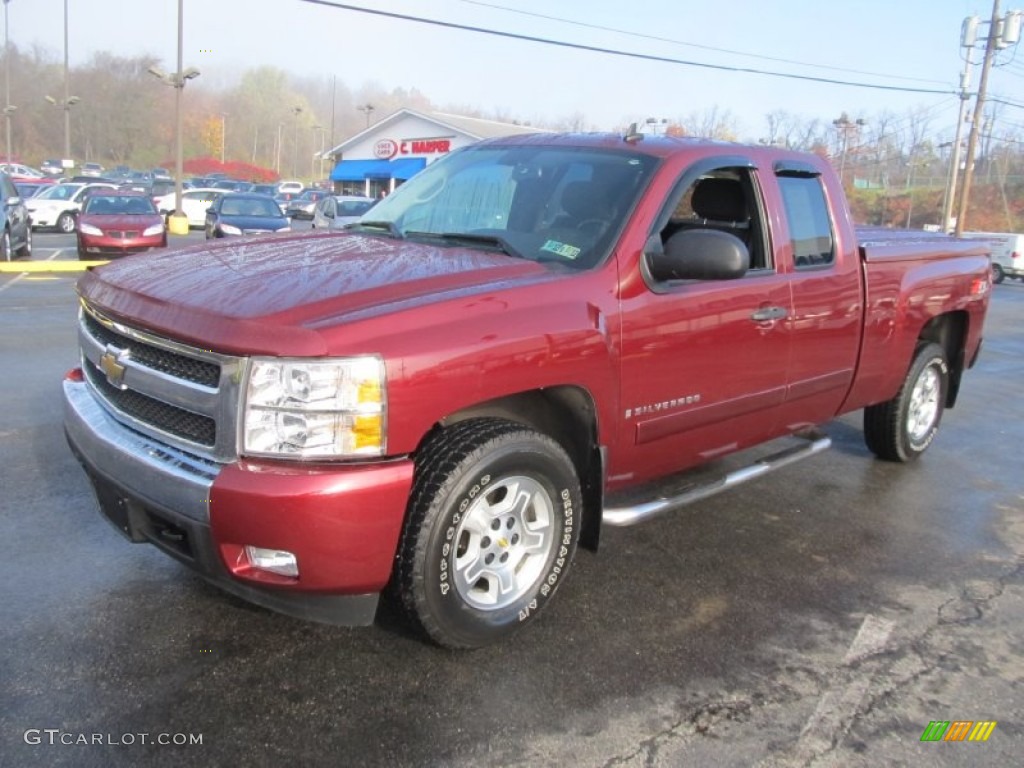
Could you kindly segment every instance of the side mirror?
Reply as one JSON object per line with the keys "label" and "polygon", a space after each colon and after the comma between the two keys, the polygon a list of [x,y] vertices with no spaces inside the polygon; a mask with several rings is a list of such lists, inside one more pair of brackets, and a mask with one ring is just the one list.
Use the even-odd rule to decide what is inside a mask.
{"label": "side mirror", "polygon": [[692,229],[680,231],[672,235],[662,248],[653,246],[651,241],[645,252],[651,276],[660,281],[671,280],[729,280],[743,277],[749,269],[750,257],[747,247],[740,239],[731,233],[712,229]]}

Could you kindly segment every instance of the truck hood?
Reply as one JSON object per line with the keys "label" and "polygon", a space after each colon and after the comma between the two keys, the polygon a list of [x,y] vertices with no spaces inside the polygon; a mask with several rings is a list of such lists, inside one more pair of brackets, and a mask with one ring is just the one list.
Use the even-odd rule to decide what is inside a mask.
{"label": "truck hood", "polygon": [[346,232],[334,232],[223,240],[178,251],[162,251],[125,258],[88,271],[78,283],[78,292],[91,305],[131,324],[201,346],[235,354],[269,354],[309,356],[329,354],[324,341],[315,328],[320,324],[336,325],[358,317],[364,318],[487,290],[553,279],[558,275],[540,264],[487,251],[445,247]]}

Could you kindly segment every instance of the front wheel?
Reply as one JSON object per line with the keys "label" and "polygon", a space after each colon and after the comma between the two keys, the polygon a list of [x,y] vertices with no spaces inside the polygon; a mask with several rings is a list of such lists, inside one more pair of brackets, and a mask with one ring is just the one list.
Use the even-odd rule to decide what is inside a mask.
{"label": "front wheel", "polygon": [[27,260],[31,259],[32,253],[32,240],[33,234],[31,225],[27,225],[26,228],[25,241],[21,248],[16,251],[18,258]]}
{"label": "front wheel", "polygon": [[75,229],[75,219],[74,215],[68,212],[65,212],[60,214],[56,222],[56,228],[59,232],[67,234],[73,232]]}
{"label": "front wheel", "polygon": [[1004,269],[998,264],[992,264],[992,279],[993,283],[997,284],[1002,283],[1005,277]]}
{"label": "front wheel", "polygon": [[13,254],[10,233],[5,228],[0,236],[0,253],[4,262],[9,262],[13,260]]}
{"label": "front wheel", "polygon": [[919,344],[907,375],[898,393],[892,400],[864,408],[864,433],[867,447],[880,458],[888,461],[907,462],[918,458],[929,446],[938,430],[945,404],[949,374],[945,351],[939,344],[927,342]]}
{"label": "front wheel", "polygon": [[564,581],[575,554],[582,510],[581,492],[574,465],[562,447],[551,438],[516,423],[494,419],[473,419],[451,426],[430,437],[419,454],[407,520],[395,566],[394,584],[406,615],[438,644],[453,648],[475,648],[502,640],[536,617]]}

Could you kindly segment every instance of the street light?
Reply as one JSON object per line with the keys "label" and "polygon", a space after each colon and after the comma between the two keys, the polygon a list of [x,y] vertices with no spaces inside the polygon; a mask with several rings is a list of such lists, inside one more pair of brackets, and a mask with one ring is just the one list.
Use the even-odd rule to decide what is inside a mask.
{"label": "street light", "polygon": [[[63,99],[57,99],[48,95],[43,97],[47,102],[64,110],[64,149],[63,160],[65,165],[72,162],[70,134],[70,108],[81,100],[76,96],[69,96],[69,68],[68,45],[68,1],[64,0],[64,61],[63,84]],[[5,14],[7,4],[10,0],[5,0]]]}
{"label": "street light", "polygon": [[156,66],[150,66],[147,71],[175,90],[176,133],[175,138],[176,149],[175,178],[175,212],[172,218],[177,220],[176,228],[184,225],[184,230],[181,234],[187,233],[187,218],[182,210],[183,176],[183,122],[182,99],[185,82],[200,76],[199,70],[192,67],[182,70],[183,52],[183,0],[178,0],[177,61],[177,71],[173,73],[166,73]]}
{"label": "street light", "polygon": [[301,107],[296,106],[291,109],[295,117],[293,144],[293,155],[291,173],[293,179],[297,174],[297,159],[299,116],[303,111]]}
{"label": "street light", "polygon": [[43,97],[47,102],[64,110],[64,132],[65,136],[63,156],[65,160],[72,160],[70,141],[70,110],[72,106],[80,102],[80,98],[76,96],[71,96],[61,100],[56,99],[48,95]]}
{"label": "street light", "polygon": [[370,124],[370,117],[375,108],[372,104],[367,103],[367,104],[357,107],[357,110],[365,113],[366,117],[366,127],[368,128]]}
{"label": "street light", "polygon": [[17,108],[10,104],[10,59],[8,7],[10,0],[4,0],[5,49],[4,47],[5,67],[5,96],[3,112],[6,126],[6,161],[9,165],[12,161],[12,127],[11,123],[12,115]]}

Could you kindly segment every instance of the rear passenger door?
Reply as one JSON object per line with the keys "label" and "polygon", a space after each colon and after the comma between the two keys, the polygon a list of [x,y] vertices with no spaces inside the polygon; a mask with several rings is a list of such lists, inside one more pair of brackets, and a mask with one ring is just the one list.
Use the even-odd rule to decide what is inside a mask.
{"label": "rear passenger door", "polygon": [[796,161],[776,164],[774,178],[783,214],[772,237],[781,268],[789,272],[792,296],[792,311],[789,323],[792,344],[785,406],[781,410],[783,425],[790,429],[809,424],[818,424],[833,418],[844,399],[853,379],[861,339],[862,303],[859,253],[856,241],[844,241],[832,217],[831,210],[846,211],[841,188],[829,189],[820,173],[813,166]]}

